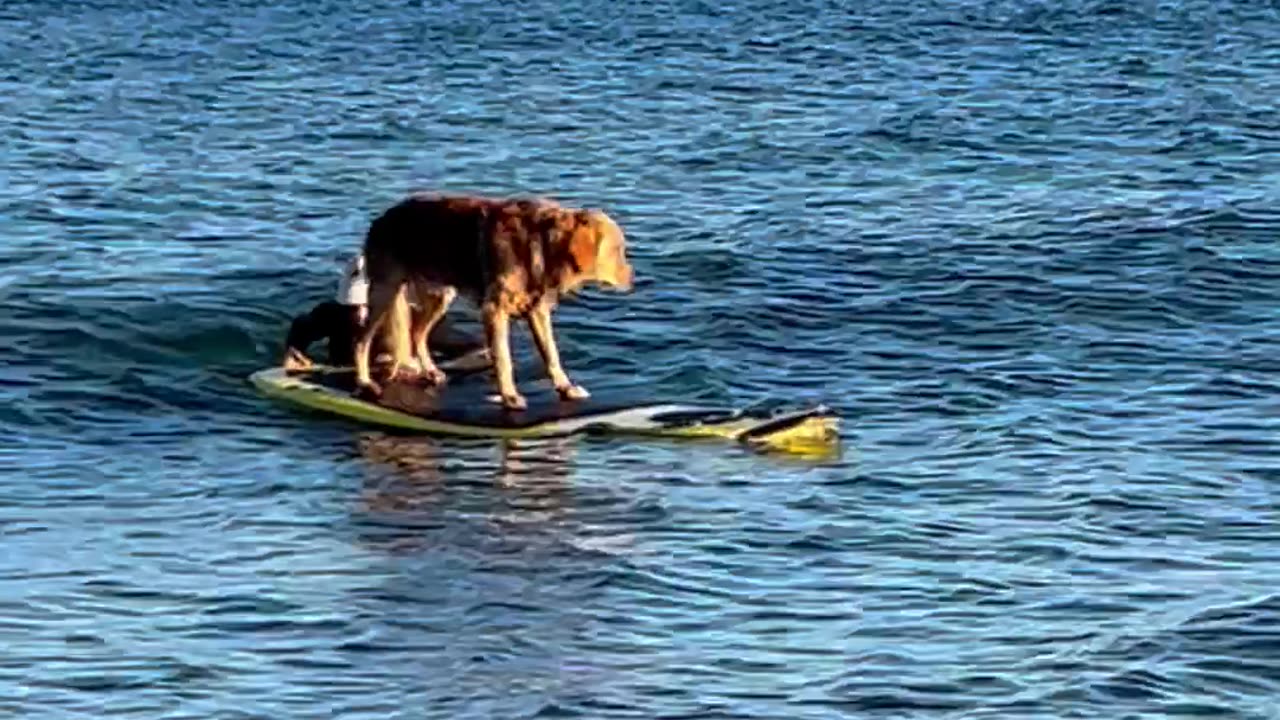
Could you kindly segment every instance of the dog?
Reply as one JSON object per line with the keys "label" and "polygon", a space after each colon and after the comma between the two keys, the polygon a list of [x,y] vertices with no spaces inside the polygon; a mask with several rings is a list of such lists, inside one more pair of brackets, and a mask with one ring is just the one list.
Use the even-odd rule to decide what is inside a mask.
{"label": "dog", "polygon": [[[547,372],[562,401],[589,398],[588,390],[572,382],[562,366],[550,318],[560,299],[591,283],[625,293],[634,289],[634,272],[626,255],[626,238],[620,226],[602,210],[570,208],[544,198],[496,198],[480,196],[414,193],[373,220],[363,242],[369,286],[369,317],[355,348],[356,394],[378,397],[382,391],[369,375],[370,344],[389,314],[404,307],[407,298],[415,298],[417,308],[411,320],[410,342],[420,370],[419,378],[431,384],[442,384],[447,378],[432,361],[426,337],[460,293],[479,307],[498,392],[494,399],[510,410],[526,409],[527,403],[515,385],[509,342],[510,318],[526,320]],[[389,372],[393,380],[400,372],[398,361]]]}

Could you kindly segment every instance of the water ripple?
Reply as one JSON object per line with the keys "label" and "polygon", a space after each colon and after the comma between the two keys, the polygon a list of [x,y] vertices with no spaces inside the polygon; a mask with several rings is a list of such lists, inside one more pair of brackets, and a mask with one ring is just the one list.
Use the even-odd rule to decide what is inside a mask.
{"label": "water ripple", "polygon": [[[390,3],[160,6],[135,0],[19,1],[0,6],[0,104],[6,167],[0,178],[2,345],[0,425],[14,441],[0,449],[0,633],[0,707],[16,716],[173,717],[846,717],[1268,716],[1276,692],[1275,410],[1280,357],[1276,107],[1280,16],[1260,3],[962,2],[869,5],[673,2],[526,8],[449,1],[428,11]],[[720,446],[591,440],[499,444],[386,435],[276,406],[254,395],[245,375],[277,358],[289,317],[330,294],[335,273],[376,212],[421,187],[544,194],[609,210],[627,227],[639,281],[631,297],[585,292],[556,315],[565,363],[588,387],[628,383],[656,395],[758,406],[822,400],[845,416],[850,452],[832,463],[793,462]],[[517,333],[518,374],[532,382],[541,372],[527,339]]]}

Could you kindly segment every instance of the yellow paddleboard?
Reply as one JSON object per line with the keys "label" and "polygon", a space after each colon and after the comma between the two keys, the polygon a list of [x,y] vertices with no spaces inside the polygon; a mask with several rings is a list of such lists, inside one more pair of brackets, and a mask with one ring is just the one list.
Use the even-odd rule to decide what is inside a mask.
{"label": "yellow paddleboard", "polygon": [[562,401],[551,392],[528,397],[529,408],[512,412],[487,399],[493,388],[486,382],[428,388],[408,383],[388,384],[381,399],[375,402],[353,396],[354,372],[349,368],[317,367],[303,371],[287,371],[279,367],[266,368],[252,374],[249,379],[261,394],[281,401],[385,427],[443,435],[501,438],[557,437],[578,434],[607,434],[730,440],[757,447],[811,455],[827,455],[838,446],[838,419],[823,406],[773,415],[753,414],[735,410],[671,402],[641,403],[595,396],[579,401]]}

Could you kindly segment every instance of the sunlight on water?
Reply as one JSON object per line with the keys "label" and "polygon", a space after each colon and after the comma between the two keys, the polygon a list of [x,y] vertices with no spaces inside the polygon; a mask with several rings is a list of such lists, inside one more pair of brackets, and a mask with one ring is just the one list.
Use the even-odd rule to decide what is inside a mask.
{"label": "sunlight on water", "polygon": [[[278,3],[269,7],[21,0],[0,6],[0,147],[0,297],[3,301],[0,422],[13,442],[0,449],[0,636],[0,710],[15,717],[262,718],[513,717],[1267,717],[1277,695],[1276,499],[1277,237],[1277,14],[1262,3],[894,3],[855,8],[820,3],[531,6]],[[248,374],[277,362],[289,319],[332,294],[338,271],[373,217],[412,189],[542,194],[607,211],[625,227],[638,277],[633,295],[588,292],[556,313],[561,352],[574,378],[595,389],[623,383],[657,397],[744,407],[828,404],[841,419],[843,450],[837,457],[792,457],[723,443],[599,438],[511,443],[406,437],[287,407],[254,393]],[[534,388],[540,373],[527,333],[514,332],[519,377]],[[458,305],[458,323],[474,331],[474,310]]]}

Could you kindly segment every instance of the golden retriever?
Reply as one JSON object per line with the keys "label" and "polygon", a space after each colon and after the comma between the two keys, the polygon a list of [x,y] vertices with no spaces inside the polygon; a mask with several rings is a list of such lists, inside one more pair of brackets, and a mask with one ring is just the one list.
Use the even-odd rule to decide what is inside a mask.
{"label": "golden retriever", "polygon": [[[371,343],[390,312],[402,311],[407,297],[417,299],[409,340],[425,381],[442,384],[446,378],[432,360],[426,343],[430,331],[460,293],[480,307],[487,345],[492,358],[500,403],[512,410],[528,407],[514,380],[508,333],[510,317],[525,319],[552,382],[562,400],[589,398],[587,390],[571,381],[561,364],[550,317],[561,298],[591,282],[623,292],[632,290],[635,276],[626,256],[626,241],[621,227],[602,210],[569,208],[547,199],[507,199],[462,195],[414,194],[387,210],[372,222],[363,247],[370,286],[368,319],[355,347],[356,393],[380,396],[381,390],[369,374]],[[395,362],[389,375],[395,378],[402,363]]]}

